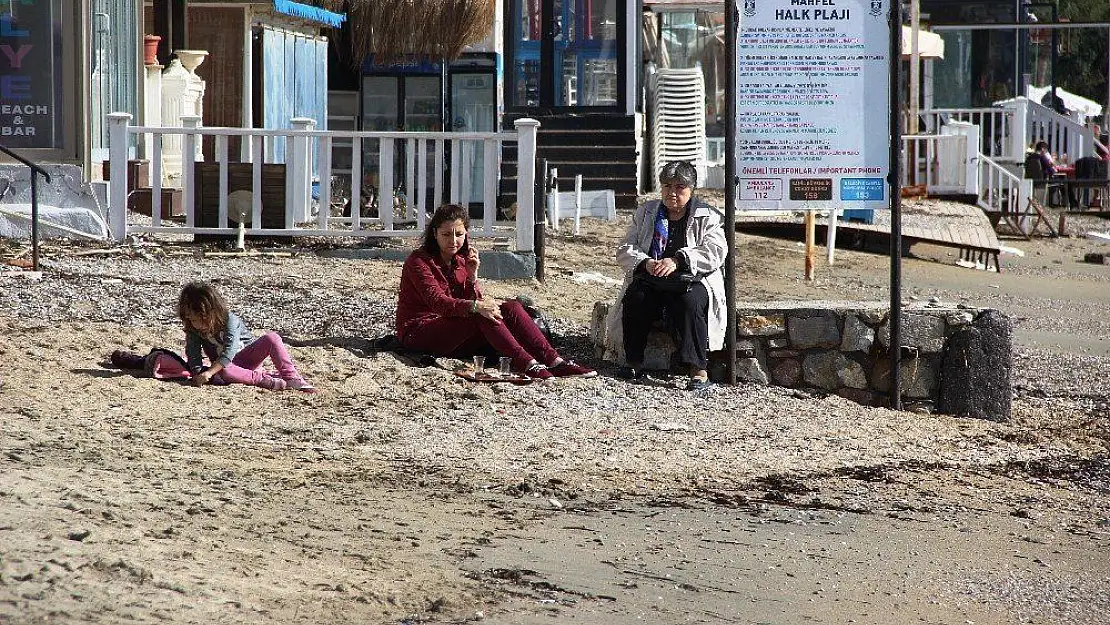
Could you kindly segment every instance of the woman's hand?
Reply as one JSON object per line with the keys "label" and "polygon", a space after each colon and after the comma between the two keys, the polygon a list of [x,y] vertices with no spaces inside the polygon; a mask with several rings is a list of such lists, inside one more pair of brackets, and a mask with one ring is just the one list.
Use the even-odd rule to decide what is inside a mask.
{"label": "woman's hand", "polygon": [[665,277],[670,275],[677,270],[677,265],[673,258],[665,258],[660,260],[648,259],[646,262],[645,268],[649,274],[659,277]]}
{"label": "woman's hand", "polygon": [[471,246],[469,249],[466,261],[466,268],[470,275],[471,279],[476,280],[478,275],[478,271],[480,264],[479,254],[476,248]]}
{"label": "woman's hand", "polygon": [[501,302],[493,298],[486,297],[476,301],[476,308],[475,312],[481,316],[495,323],[500,323],[502,319],[500,308]]}

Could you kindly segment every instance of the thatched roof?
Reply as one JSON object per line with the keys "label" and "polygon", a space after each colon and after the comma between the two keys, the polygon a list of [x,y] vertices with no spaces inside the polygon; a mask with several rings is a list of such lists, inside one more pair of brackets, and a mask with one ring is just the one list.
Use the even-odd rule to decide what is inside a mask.
{"label": "thatched roof", "polygon": [[366,56],[373,53],[376,61],[386,63],[410,56],[447,60],[456,59],[466,46],[481,41],[490,35],[495,15],[496,0],[322,0],[321,4],[333,10],[347,12],[351,35],[350,49],[352,64],[359,65]]}

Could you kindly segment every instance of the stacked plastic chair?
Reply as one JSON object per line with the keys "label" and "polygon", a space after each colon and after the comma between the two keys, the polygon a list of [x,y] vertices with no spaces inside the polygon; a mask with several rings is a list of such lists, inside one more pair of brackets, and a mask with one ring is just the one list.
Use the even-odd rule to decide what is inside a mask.
{"label": "stacked plastic chair", "polygon": [[665,163],[676,160],[684,160],[694,162],[700,180],[705,180],[706,170],[705,90],[702,72],[699,68],[687,69],[660,69],[653,75],[651,87],[652,143],[653,165],[652,186],[658,189],[658,173]]}

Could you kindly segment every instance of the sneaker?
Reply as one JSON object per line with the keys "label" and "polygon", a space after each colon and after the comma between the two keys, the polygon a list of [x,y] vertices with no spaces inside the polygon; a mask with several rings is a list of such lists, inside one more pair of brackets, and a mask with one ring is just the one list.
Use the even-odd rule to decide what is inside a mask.
{"label": "sneaker", "polygon": [[703,391],[709,389],[713,384],[706,376],[705,378],[698,376],[691,376],[687,383],[686,389],[689,391]]}
{"label": "sneaker", "polygon": [[640,367],[628,366],[626,365],[619,368],[616,373],[617,377],[628,380],[640,380],[645,377],[645,373]]}
{"label": "sneaker", "polygon": [[284,390],[289,387],[286,381],[279,377],[268,375],[263,375],[257,386],[271,390],[280,391]]}
{"label": "sneaker", "polygon": [[286,387],[293,390],[297,390],[308,393],[316,393],[318,392],[316,388],[302,377],[298,375],[294,377],[285,378]]}
{"label": "sneaker", "polygon": [[523,372],[527,377],[538,380],[547,380],[552,378],[553,376],[552,372],[544,365],[537,363],[533,363]]}
{"label": "sneaker", "polygon": [[573,377],[592,378],[598,375],[596,371],[580,365],[571,360],[565,360],[550,368],[550,373],[556,377]]}

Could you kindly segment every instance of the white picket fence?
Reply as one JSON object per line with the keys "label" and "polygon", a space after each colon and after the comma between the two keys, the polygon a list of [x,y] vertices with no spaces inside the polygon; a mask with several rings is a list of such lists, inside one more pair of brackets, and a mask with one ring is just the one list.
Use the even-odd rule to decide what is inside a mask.
{"label": "white picket fence", "polygon": [[969,137],[958,134],[944,135],[906,135],[902,137],[905,165],[902,169],[902,186],[925,185],[929,194],[973,194],[977,191],[969,185],[969,170],[974,168],[974,154],[977,154],[977,146],[974,153],[969,152]]}
{"label": "white picket fence", "polygon": [[966,122],[979,127],[982,140],[981,150],[984,155],[1002,164],[1017,164],[1023,162],[1025,153],[1038,141],[1047,141],[1051,152],[1058,155],[1066,155],[1073,161],[1081,157],[1094,155],[1094,134],[1089,128],[1040,104],[1023,97],[1018,97],[998,103],[997,107],[981,108],[958,108],[932,109],[921,111],[926,133],[938,133],[943,126],[953,121]]}
{"label": "white picket fence", "polygon": [[[471,198],[469,172],[480,161],[483,165],[482,222],[471,224],[471,236],[515,238],[517,251],[534,251],[534,190],[538,120],[522,119],[515,122],[515,132],[476,133],[333,131],[315,131],[313,119],[292,119],[293,129],[220,128],[199,126],[199,117],[183,117],[183,127],[130,126],[131,114],[109,113],[110,197],[109,229],[114,240],[123,240],[129,233],[186,234],[308,236],[409,237],[422,235],[428,214],[443,202],[461,203],[460,198]],[[378,204],[377,215],[362,216],[363,198],[372,190],[363,187],[363,175],[352,175],[349,193],[349,214],[332,216],[330,208],[338,199],[332,188],[332,144],[342,141],[350,145],[351,171],[365,173],[377,182]],[[196,210],[197,182],[195,170],[197,142],[212,136],[219,170],[218,212],[215,226],[201,227]],[[229,216],[229,137],[241,137],[247,148],[252,176],[249,228],[232,227],[229,221],[248,221],[247,216]],[[151,225],[142,224],[128,215],[127,169],[129,145],[147,145],[151,170]],[[275,140],[285,141],[285,202],[282,228],[263,227],[263,166]],[[183,220],[162,220],[162,141],[168,136],[182,136],[181,177]],[[516,210],[513,221],[498,220],[497,205],[502,147],[507,143],[517,144]],[[365,141],[377,141],[376,167],[362,167]],[[404,170],[394,180],[399,148],[406,154]],[[314,169],[319,182],[318,201],[312,199]],[[394,192],[399,199],[400,215],[395,214]]]}

